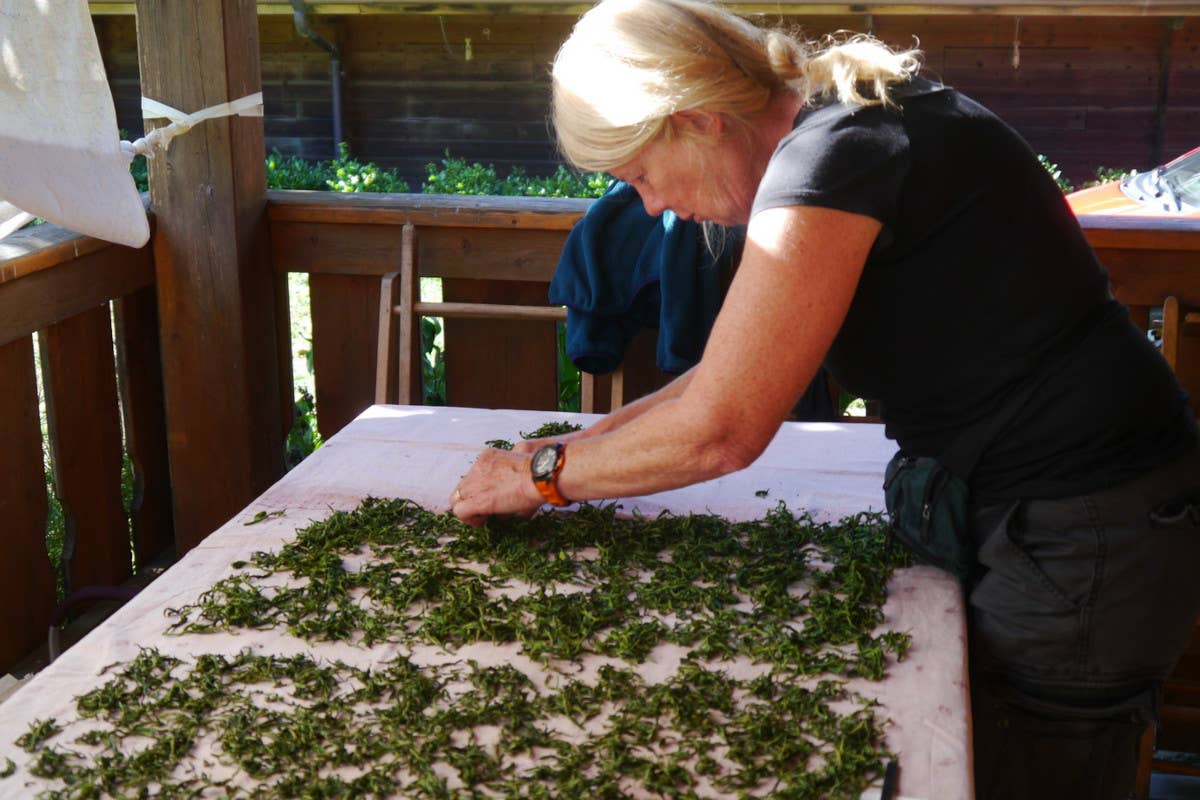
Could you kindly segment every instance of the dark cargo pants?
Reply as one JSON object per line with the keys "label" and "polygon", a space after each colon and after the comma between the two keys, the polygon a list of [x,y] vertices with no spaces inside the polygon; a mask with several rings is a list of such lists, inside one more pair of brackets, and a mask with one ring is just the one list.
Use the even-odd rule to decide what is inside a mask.
{"label": "dark cargo pants", "polygon": [[1164,678],[1186,646],[1200,610],[1200,451],[1120,486],[1069,499],[1021,501],[975,508],[972,518],[982,572],[969,586],[969,623],[976,790],[977,800],[1006,800],[1127,798],[1133,785],[1139,735],[1157,714]]}

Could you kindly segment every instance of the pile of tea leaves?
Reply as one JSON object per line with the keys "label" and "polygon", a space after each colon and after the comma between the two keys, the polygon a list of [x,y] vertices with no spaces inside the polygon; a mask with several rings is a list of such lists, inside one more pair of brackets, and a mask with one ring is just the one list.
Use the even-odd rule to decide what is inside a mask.
{"label": "pile of tea leaves", "polygon": [[[545,423],[531,432],[519,432],[522,439],[529,440],[561,436],[582,430],[582,425],[565,421]],[[503,450],[513,450],[514,446],[512,441],[501,439],[494,439],[483,442],[486,446]]]}
{"label": "pile of tea leaves", "polygon": [[[873,703],[847,688],[848,678],[878,679],[910,646],[907,634],[879,629],[887,579],[902,557],[887,550],[880,518],[865,514],[828,525],[778,507],[758,521],[733,523],[710,515],[665,515],[652,519],[619,517],[615,506],[581,506],[577,512],[493,521],[478,530],[404,500],[371,500],[310,525],[277,551],[257,553],[189,605],[172,611],[171,633],[195,637],[200,650],[204,632],[278,628],[308,641],[383,647],[396,657],[368,668],[306,655],[284,657],[247,650],[236,656],[200,655],[182,661],[147,648],[130,663],[113,666],[108,683],[77,699],[77,721],[37,720],[19,743],[32,753],[30,772],[62,784],[43,797],[416,798],[534,798],[708,797],[855,798],[884,772],[883,714]],[[490,649],[511,655],[489,659],[470,657]]]}

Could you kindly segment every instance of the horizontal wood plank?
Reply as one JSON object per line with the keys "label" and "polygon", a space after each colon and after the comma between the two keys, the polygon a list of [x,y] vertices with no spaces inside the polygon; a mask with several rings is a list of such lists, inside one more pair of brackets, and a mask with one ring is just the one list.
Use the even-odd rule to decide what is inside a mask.
{"label": "horizontal wood plank", "polygon": [[1081,215],[1079,221],[1090,244],[1097,249],[1114,249],[1160,251],[1164,250],[1200,252],[1200,219],[1142,218],[1097,215]]}
{"label": "horizontal wood plank", "polygon": [[268,217],[273,225],[280,222],[309,222],[355,224],[401,225],[411,223],[417,226],[473,227],[512,229],[569,230],[590,206],[590,200],[567,198],[485,197],[460,195],[388,194],[349,194],[276,190],[268,193]]}
{"label": "horizontal wood plank", "polygon": [[36,258],[46,260],[35,270],[23,272],[19,278],[0,283],[0,345],[9,342],[66,319],[106,301],[124,296],[154,284],[155,279],[152,255],[149,248],[138,250],[108,245],[89,250],[85,241],[83,253],[71,245],[39,251]]}
{"label": "horizontal wood plank", "polygon": [[1186,306],[1200,306],[1200,254],[1185,251],[1117,249],[1097,249],[1097,255],[1108,272],[1113,290],[1118,299],[1128,305],[1161,306],[1166,297],[1174,295]]}
{"label": "horizontal wood plank", "polygon": [[[451,319],[491,319],[535,321],[566,321],[566,309],[559,307],[547,307],[528,305],[517,305],[443,302],[419,302],[414,304],[413,311],[415,315],[441,317]],[[399,313],[401,307],[395,306],[394,312]]]}
{"label": "horizontal wood plank", "polygon": [[120,247],[102,240],[82,235],[56,225],[44,224],[22,230],[0,241],[0,284],[11,281],[89,254]]}
{"label": "horizontal wood plank", "polygon": [[[941,14],[1108,14],[1167,15],[1200,13],[1200,5],[1190,0],[1145,0],[1139,3],[1128,0],[1035,0],[1028,2],[1009,0],[987,3],[976,0],[944,0],[934,3],[885,0],[871,3],[869,7],[873,13],[886,14],[936,13]],[[471,0],[432,2],[400,2],[394,0],[320,0],[307,5],[311,13],[331,15],[422,14],[470,14],[487,13],[499,8],[512,15],[559,13],[581,14],[591,6],[572,0],[525,0],[515,3],[510,0]],[[88,0],[91,13],[98,15],[131,15],[135,5],[128,0]],[[864,8],[861,3],[794,3],[808,13],[845,13]],[[293,15],[294,7],[282,0],[263,0],[257,3],[259,15]],[[790,4],[752,2],[733,4],[739,11],[749,12],[779,13]]]}
{"label": "horizontal wood plank", "polygon": [[[564,231],[529,229],[507,230],[418,226],[418,253],[421,275],[429,277],[531,281],[550,281],[567,238]],[[280,271],[356,275],[382,275],[399,268],[401,226],[393,225],[272,222],[272,241],[275,269]]]}

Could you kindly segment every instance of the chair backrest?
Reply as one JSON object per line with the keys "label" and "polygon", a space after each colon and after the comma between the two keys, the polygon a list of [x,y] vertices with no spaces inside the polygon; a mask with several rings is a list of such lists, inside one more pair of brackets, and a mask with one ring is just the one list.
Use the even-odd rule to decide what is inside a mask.
{"label": "chair backrest", "polygon": [[1200,416],[1200,309],[1189,308],[1175,296],[1170,296],[1165,299],[1162,310],[1161,345],[1162,354],[1189,393],[1189,399],[1194,413]]}
{"label": "chair backrest", "polygon": [[[566,322],[566,310],[561,307],[489,302],[429,302],[420,300],[417,264],[417,237],[413,224],[404,224],[402,231],[399,270],[387,273],[381,279],[375,397],[377,403],[421,404],[423,400],[421,385],[420,318],[439,317],[444,319],[540,322]],[[596,390],[593,376],[583,372],[581,376],[581,410],[590,413],[595,408]],[[614,380],[610,408],[620,407],[623,397],[620,390],[620,374]],[[454,397],[448,397],[448,402],[455,403]],[[496,337],[499,346],[503,337]]]}

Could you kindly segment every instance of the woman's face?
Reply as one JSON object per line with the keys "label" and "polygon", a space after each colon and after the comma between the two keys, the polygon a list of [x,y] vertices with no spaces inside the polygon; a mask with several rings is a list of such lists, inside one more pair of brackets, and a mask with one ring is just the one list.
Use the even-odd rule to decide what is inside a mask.
{"label": "woman's face", "polygon": [[755,175],[746,148],[736,146],[736,137],[723,137],[718,134],[711,136],[679,136],[669,140],[659,139],[646,146],[635,158],[611,172],[615,177],[632,185],[638,192],[648,213],[656,216],[669,209],[682,219],[698,222],[712,222],[728,226],[748,223],[752,201],[761,175]]}

